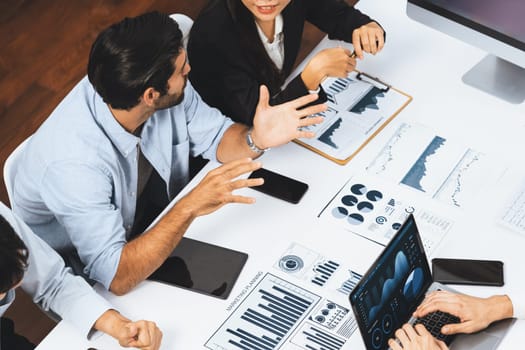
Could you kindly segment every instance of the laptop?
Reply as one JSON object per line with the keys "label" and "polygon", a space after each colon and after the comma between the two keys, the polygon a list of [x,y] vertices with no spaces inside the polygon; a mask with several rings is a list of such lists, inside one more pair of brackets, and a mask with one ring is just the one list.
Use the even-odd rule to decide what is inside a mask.
{"label": "laptop", "polygon": [[447,313],[439,312],[428,315],[423,319],[413,319],[412,314],[428,292],[436,290],[446,290],[458,293],[443,284],[432,281],[432,276],[420,235],[413,216],[409,215],[405,222],[349,296],[350,302],[363,339],[367,349],[372,350],[378,350],[389,349],[388,340],[395,337],[394,332],[406,323],[423,323],[428,330],[437,338],[444,341],[451,349],[458,350],[467,349],[486,350],[495,349],[516,319],[509,319],[495,323],[485,330],[477,333],[468,335],[446,336],[439,331],[445,323],[458,323],[459,319]]}

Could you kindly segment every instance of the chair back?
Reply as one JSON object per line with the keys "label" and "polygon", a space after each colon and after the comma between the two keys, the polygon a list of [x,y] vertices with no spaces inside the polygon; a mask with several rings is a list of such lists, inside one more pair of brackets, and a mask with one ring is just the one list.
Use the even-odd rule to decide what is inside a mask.
{"label": "chair back", "polygon": [[170,15],[171,18],[175,20],[178,24],[181,31],[183,35],[183,43],[184,49],[186,49],[189,36],[189,33],[193,24],[193,20],[189,17],[183,14],[177,14],[179,13]]}

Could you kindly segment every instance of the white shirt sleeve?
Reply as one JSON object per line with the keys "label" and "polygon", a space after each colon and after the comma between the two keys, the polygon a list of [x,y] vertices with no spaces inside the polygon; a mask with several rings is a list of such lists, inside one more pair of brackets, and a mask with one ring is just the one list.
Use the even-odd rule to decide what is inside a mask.
{"label": "white shirt sleeve", "polygon": [[111,308],[108,302],[100,296],[80,277],[73,275],[65,265],[61,257],[50,247],[30,230],[28,226],[13,214],[4,204],[0,203],[0,213],[11,225],[16,233],[21,237],[29,251],[28,268],[23,278],[21,286],[32,298],[34,302],[40,304],[44,310],[51,310],[60,316],[63,320],[72,324],[87,337],[96,321],[103,313]]}

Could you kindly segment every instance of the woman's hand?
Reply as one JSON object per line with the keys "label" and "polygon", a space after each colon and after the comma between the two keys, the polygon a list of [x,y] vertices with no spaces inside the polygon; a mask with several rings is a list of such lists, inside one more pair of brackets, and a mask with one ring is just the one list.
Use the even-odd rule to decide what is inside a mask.
{"label": "woman's hand", "polygon": [[354,30],[352,36],[352,42],[356,56],[361,60],[364,58],[363,51],[374,55],[380,51],[381,51],[384,46],[384,32],[382,28],[375,22],[371,22]]}
{"label": "woman's hand", "polygon": [[342,78],[347,77],[348,73],[354,70],[356,65],[356,61],[349,50],[339,47],[325,49],[317,53],[307,64],[301,74],[301,78],[308,89],[313,90],[317,89],[323,80],[328,77],[337,77]]}

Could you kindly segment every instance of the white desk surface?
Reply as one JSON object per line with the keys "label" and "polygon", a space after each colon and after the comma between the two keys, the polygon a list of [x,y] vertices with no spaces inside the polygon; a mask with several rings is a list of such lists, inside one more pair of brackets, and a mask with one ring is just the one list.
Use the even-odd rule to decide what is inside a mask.
{"label": "white desk surface", "polygon": [[[469,146],[509,162],[512,167],[498,189],[482,189],[494,199],[479,201],[480,205],[454,210],[443,209],[454,221],[454,226],[434,252],[434,256],[451,257],[490,258],[504,260],[506,287],[462,287],[458,290],[480,296],[525,290],[525,281],[522,270],[525,237],[496,225],[497,212],[502,199],[511,191],[521,173],[525,174],[521,150],[525,149],[525,104],[512,105],[462,84],[461,76],[484,56],[484,52],[410,20],[405,14],[406,0],[377,1],[361,0],[357,6],[382,24],[387,32],[387,44],[381,54],[358,63],[358,69],[376,76],[414,97],[406,109],[346,166],[340,166],[293,143],[270,151],[260,159],[266,167],[307,183],[311,186],[299,205],[294,205],[245,189],[238,192],[257,198],[255,205],[229,205],[210,215],[196,219],[186,236],[249,253],[249,258],[228,300],[218,299],[153,282],[145,281],[127,295],[119,297],[97,288],[98,292],[108,299],[124,314],[133,319],[155,320],[164,333],[162,349],[204,349],[204,344],[230,314],[226,309],[260,271],[282,276],[273,266],[292,242],[297,242],[326,256],[333,257],[363,274],[383,248],[356,235],[328,228],[316,217],[320,211],[351,176],[361,172],[375,154],[379,151],[401,122],[418,123],[429,126],[438,134],[466,142]],[[121,349],[116,342],[104,334],[89,343],[66,322],[60,322],[36,349],[41,350],[54,349]],[[514,348],[525,339],[525,322],[519,320],[499,348],[505,349]],[[357,330],[343,348],[360,349],[365,348]],[[218,164],[209,164],[184,190],[192,188],[203,174]],[[346,297],[335,301],[349,308]],[[320,46],[331,44],[324,40]],[[522,161],[512,163],[516,157]]]}

